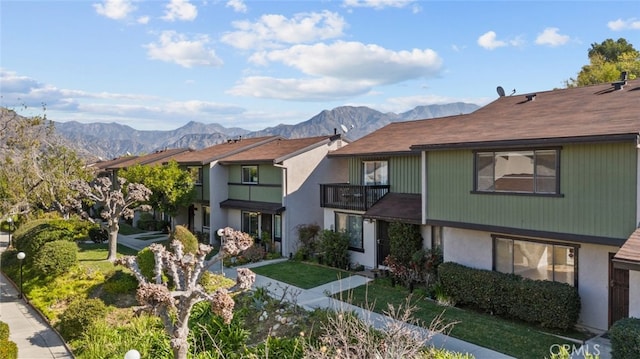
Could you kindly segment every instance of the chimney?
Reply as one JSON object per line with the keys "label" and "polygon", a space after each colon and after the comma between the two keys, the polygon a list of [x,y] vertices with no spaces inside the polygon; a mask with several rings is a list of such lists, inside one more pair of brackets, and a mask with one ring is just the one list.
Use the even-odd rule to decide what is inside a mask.
{"label": "chimney", "polygon": [[527,101],[534,101],[536,96],[538,95],[534,93],[535,94],[530,94],[526,95]]}

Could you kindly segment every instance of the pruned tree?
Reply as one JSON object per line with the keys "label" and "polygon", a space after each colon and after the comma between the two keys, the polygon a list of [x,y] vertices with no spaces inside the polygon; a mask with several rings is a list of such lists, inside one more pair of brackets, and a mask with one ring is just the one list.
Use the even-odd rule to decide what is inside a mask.
{"label": "pruned tree", "polygon": [[[246,233],[228,227],[218,231],[223,239],[221,250],[207,261],[206,256],[213,250],[210,245],[200,244],[196,250],[192,252],[186,251],[182,241],[175,239],[170,243],[172,251],[157,243],[153,244],[149,247],[154,254],[155,262],[154,279],[151,283],[141,271],[135,256],[128,256],[120,258],[115,262],[129,268],[137,278],[139,285],[137,292],[137,299],[144,309],[161,318],[166,331],[171,338],[171,345],[176,359],[186,359],[189,351],[189,344],[188,340],[189,330],[188,323],[192,308],[197,302],[208,301],[211,305],[214,312],[223,318],[225,323],[230,323],[233,316],[234,302],[230,294],[234,292],[248,290],[255,281],[255,275],[250,269],[242,268],[237,269],[236,285],[229,289],[221,288],[212,293],[207,293],[199,283],[203,273],[229,255],[236,255],[253,244],[253,239]],[[163,280],[163,272],[170,277],[175,288],[170,288],[167,282]]]}
{"label": "pruned tree", "polygon": [[82,181],[72,181],[71,188],[77,192],[77,196],[71,199],[73,206],[81,212],[84,217],[91,220],[91,216],[85,211],[82,205],[83,200],[100,208],[100,217],[106,221],[109,234],[108,247],[108,255],[107,259],[112,262],[116,260],[117,246],[117,238],[119,230],[119,224],[120,218],[130,219],[134,216],[135,209],[146,211],[152,209],[147,205],[141,204],[148,201],[152,191],[140,183],[127,183],[125,179],[119,177],[115,186],[108,177],[98,177],[90,182]]}

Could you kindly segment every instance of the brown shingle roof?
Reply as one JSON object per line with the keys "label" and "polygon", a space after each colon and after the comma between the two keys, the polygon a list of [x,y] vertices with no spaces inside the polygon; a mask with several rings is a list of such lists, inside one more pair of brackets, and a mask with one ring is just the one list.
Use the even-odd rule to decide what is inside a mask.
{"label": "brown shingle roof", "polygon": [[623,245],[614,256],[614,261],[624,263],[633,264],[640,269],[640,229],[636,229],[626,241]]}
{"label": "brown shingle roof", "polygon": [[110,170],[123,169],[138,164],[142,165],[153,164],[159,164],[166,161],[170,158],[177,155],[191,150],[187,148],[178,148],[174,149],[168,149],[155,152],[150,154],[140,156],[133,158],[127,161],[116,163],[108,167],[105,167],[105,169]]}
{"label": "brown shingle roof", "polygon": [[369,218],[390,221],[398,221],[406,223],[421,224],[422,218],[422,204],[421,195],[419,194],[396,193],[390,192],[377,202],[363,215],[365,218]]}
{"label": "brown shingle roof", "polygon": [[102,169],[110,168],[120,163],[126,162],[138,157],[139,156],[123,156],[125,157],[120,157],[109,160],[103,161],[99,161],[88,165],[88,167],[99,170],[104,170]]}
{"label": "brown shingle roof", "polygon": [[285,139],[281,138],[236,154],[224,158],[221,163],[237,163],[260,162],[280,162],[287,158],[310,149],[329,142],[333,136],[319,136],[315,137],[311,137],[295,139]]}
{"label": "brown shingle roof", "polygon": [[330,154],[332,156],[370,155],[381,154],[402,154],[411,150],[464,147],[472,148],[483,144],[487,145],[509,142],[514,145],[521,144],[531,141],[561,143],[570,139],[618,135],[638,134],[640,130],[640,79],[629,81],[621,90],[617,90],[609,83],[591,86],[539,92],[531,102],[526,95],[503,96],[470,114],[415,121],[392,123]]}
{"label": "brown shingle roof", "polygon": [[185,153],[175,156],[173,159],[182,164],[195,164],[202,165],[234,154],[271,141],[278,139],[278,136],[263,136],[265,137],[244,138],[237,140],[230,141],[205,148],[201,150]]}

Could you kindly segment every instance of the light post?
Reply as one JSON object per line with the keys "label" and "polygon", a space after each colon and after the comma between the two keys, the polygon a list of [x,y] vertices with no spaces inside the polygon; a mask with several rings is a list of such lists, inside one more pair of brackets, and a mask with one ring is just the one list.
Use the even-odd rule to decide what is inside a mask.
{"label": "light post", "polygon": [[12,217],[9,217],[7,220],[7,221],[9,224],[9,241],[8,248],[12,248],[12,237],[13,225],[13,221]]}
{"label": "light post", "polygon": [[17,259],[19,260],[20,266],[20,284],[19,282],[20,288],[20,293],[19,298],[22,299],[23,299],[23,260],[25,257],[26,256],[24,252],[19,252],[17,255]]}
{"label": "light post", "polygon": [[[224,229],[222,228],[221,228],[217,230],[217,233],[220,238],[220,253],[223,249],[224,233]],[[224,256],[223,256],[220,261],[221,265],[221,275],[224,276]]]}

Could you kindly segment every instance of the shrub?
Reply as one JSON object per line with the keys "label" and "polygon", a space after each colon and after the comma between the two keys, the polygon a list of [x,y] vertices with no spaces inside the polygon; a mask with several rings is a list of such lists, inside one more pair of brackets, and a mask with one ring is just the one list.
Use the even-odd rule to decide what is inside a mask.
{"label": "shrub", "polygon": [[169,239],[171,240],[176,240],[180,241],[183,245],[183,249],[184,253],[189,253],[193,254],[197,252],[199,245],[197,238],[184,226],[180,225],[176,226]]}
{"label": "shrub", "polygon": [[59,327],[60,334],[67,340],[71,340],[79,338],[90,326],[93,322],[100,318],[103,318],[108,312],[108,307],[99,299],[93,298],[89,299],[81,298],[77,298],[71,302],[60,318]]}
{"label": "shrub", "polygon": [[25,252],[26,256],[26,260],[29,264],[35,257],[35,255],[45,243],[60,240],[75,241],[88,238],[89,229],[95,224],[77,219],[62,220],[64,219],[40,219],[24,223],[14,234],[14,244],[19,251]]}
{"label": "shrub", "polygon": [[624,318],[614,323],[610,330],[610,338],[612,351],[611,353],[613,358],[640,358],[640,319],[636,318]]}
{"label": "shrub", "polygon": [[299,248],[296,252],[296,257],[307,258],[317,251],[318,241],[318,237],[321,230],[320,226],[316,224],[308,224],[304,225],[299,225],[297,228],[299,244]]}
{"label": "shrub", "polygon": [[211,293],[215,292],[218,288],[228,288],[232,287],[235,283],[233,280],[222,275],[216,274],[209,271],[205,271],[200,279],[199,283],[204,289],[207,293]]}
{"label": "shrub", "polygon": [[423,240],[420,231],[420,227],[416,225],[397,222],[392,222],[389,226],[388,232],[390,244],[390,255],[394,257],[397,262],[404,265],[409,265],[415,252],[422,250],[422,244]]}
{"label": "shrub", "polygon": [[576,288],[564,283],[526,279],[514,274],[508,274],[492,271],[469,268],[459,264],[449,262],[439,265],[438,275],[445,291],[456,303],[471,305],[488,312],[498,315],[539,324],[544,327],[567,329],[573,327],[577,321],[580,309],[580,298]]}
{"label": "shrub", "polygon": [[45,276],[56,276],[66,272],[77,263],[77,258],[78,248],[76,243],[63,240],[59,240],[45,243],[39,251],[35,255],[33,259],[33,268],[38,275]]}
{"label": "shrub", "polygon": [[141,272],[149,282],[154,282],[155,259],[154,254],[147,246],[145,248],[138,252],[136,256],[136,260],[139,268]]}
{"label": "shrub", "polygon": [[327,264],[334,267],[343,269],[348,268],[350,260],[348,251],[349,245],[349,238],[345,232],[336,232],[329,230],[323,230],[320,234],[319,246],[318,246],[322,256]]}
{"label": "shrub", "polygon": [[209,303],[205,301],[197,303],[193,308],[189,321],[189,333],[191,345],[190,349],[193,354],[215,350],[218,355],[213,357],[228,358],[235,353],[244,353],[246,349],[246,342],[250,334],[248,330],[244,329],[241,321],[238,316],[234,316],[230,324],[225,324],[221,317],[214,314]]}
{"label": "shrub", "polygon": [[106,293],[114,295],[130,293],[135,293],[136,289],[138,286],[138,282],[134,275],[125,272],[119,269],[112,274],[104,283],[103,289]]}
{"label": "shrub", "polygon": [[88,235],[91,240],[95,243],[103,243],[107,241],[109,236],[109,234],[108,230],[99,226],[95,226],[91,228],[90,228],[88,232]]}
{"label": "shrub", "polygon": [[18,357],[18,350],[17,345],[15,342],[11,341],[8,339],[0,339],[0,359],[17,359]]}
{"label": "shrub", "polygon": [[263,260],[266,254],[265,248],[258,244],[254,244],[252,245],[242,252],[241,256],[245,258],[248,262],[257,262]]}
{"label": "shrub", "polygon": [[4,339],[8,339],[10,335],[10,332],[8,324],[2,321],[0,321],[0,340]]}
{"label": "shrub", "polygon": [[257,358],[277,358],[300,359],[304,358],[304,343],[302,339],[297,337],[291,338],[285,338],[269,336],[266,340],[255,347],[251,349],[251,353]]}

